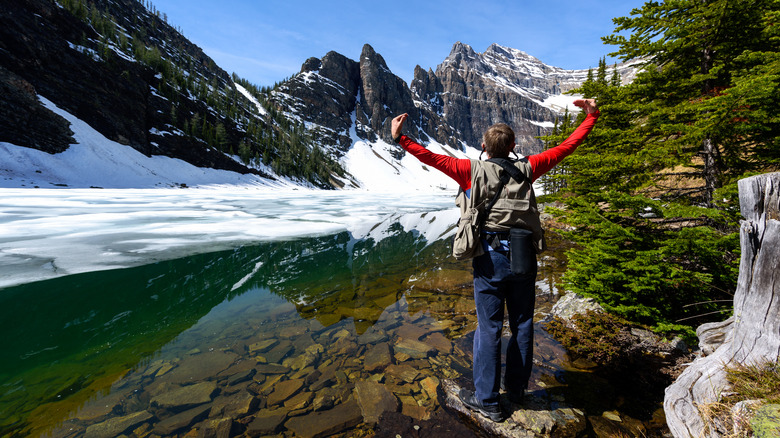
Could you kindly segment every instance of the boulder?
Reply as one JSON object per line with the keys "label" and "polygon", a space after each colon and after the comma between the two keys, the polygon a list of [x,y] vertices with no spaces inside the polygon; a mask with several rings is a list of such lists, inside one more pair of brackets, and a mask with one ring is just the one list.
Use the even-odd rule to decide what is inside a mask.
{"label": "boulder", "polygon": [[592,298],[586,298],[575,293],[567,293],[558,300],[552,308],[547,318],[557,317],[565,321],[570,321],[575,315],[587,313],[589,311],[602,313],[605,310]]}
{"label": "boulder", "polygon": [[528,395],[521,405],[511,404],[508,399],[501,397],[502,410],[510,415],[503,422],[498,423],[470,410],[460,400],[458,396],[461,387],[451,380],[442,380],[442,387],[446,396],[445,401],[446,405],[468,417],[482,429],[497,437],[518,438],[544,438],[548,437],[565,438],[575,438],[583,435],[587,428],[588,422],[583,411],[566,406],[562,403],[551,403],[550,400]]}

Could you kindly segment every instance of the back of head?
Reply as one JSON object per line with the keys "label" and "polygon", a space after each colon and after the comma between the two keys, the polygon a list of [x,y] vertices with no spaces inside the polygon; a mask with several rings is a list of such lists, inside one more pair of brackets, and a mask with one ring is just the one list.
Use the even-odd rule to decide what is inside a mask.
{"label": "back of head", "polygon": [[485,146],[485,149],[489,156],[495,158],[501,158],[508,157],[510,152],[514,149],[515,143],[515,133],[507,124],[499,123],[490,127],[483,136],[483,142]]}

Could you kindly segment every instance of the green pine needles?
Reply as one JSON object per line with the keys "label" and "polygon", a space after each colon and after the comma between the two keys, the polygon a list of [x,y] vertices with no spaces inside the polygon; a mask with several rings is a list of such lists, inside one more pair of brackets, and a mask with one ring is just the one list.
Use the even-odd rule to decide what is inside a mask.
{"label": "green pine needles", "polygon": [[[725,319],[731,311],[739,264],[739,205],[736,182],[749,175],[780,170],[780,121],[777,110],[780,104],[780,1],[679,0],[662,2],[650,1],[627,17],[615,18],[616,32],[603,40],[618,47],[616,54],[625,60],[641,59],[645,65],[633,82],[622,86],[614,73],[610,75],[603,59],[576,93],[597,99],[602,117],[587,140],[558,171],[543,179],[548,199],[560,200],[564,206],[553,213],[574,228],[565,234],[578,245],[569,254],[569,264],[564,280],[568,289],[597,299],[606,309],[634,322],[649,325],[660,331],[674,331],[692,335],[694,327],[705,322]],[[575,125],[564,121],[546,141],[552,146],[564,139]]]}

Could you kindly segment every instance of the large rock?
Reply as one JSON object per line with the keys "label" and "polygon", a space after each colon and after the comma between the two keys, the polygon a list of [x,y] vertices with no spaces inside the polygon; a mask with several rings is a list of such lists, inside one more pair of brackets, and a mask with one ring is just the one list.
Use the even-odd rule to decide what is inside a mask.
{"label": "large rock", "polygon": [[575,293],[567,293],[558,300],[552,308],[547,318],[557,317],[565,321],[570,321],[576,315],[590,312],[604,313],[604,309],[592,298],[587,298]]}
{"label": "large rock", "polygon": [[396,412],[399,407],[399,403],[395,396],[389,391],[382,384],[369,381],[360,381],[355,384],[355,394],[365,422],[368,423],[377,423],[381,415],[386,412]]}
{"label": "large rock", "polygon": [[173,411],[180,411],[195,406],[204,404],[210,402],[217,389],[216,383],[208,381],[179,388],[159,395],[152,398],[150,402],[154,406]]}
{"label": "large rock", "polygon": [[734,321],[730,332],[724,336],[724,342],[711,354],[693,362],[665,392],[664,407],[668,424],[673,435],[677,437],[714,437],[720,435],[717,427],[708,427],[697,407],[718,401],[722,393],[728,386],[724,365],[753,364],[777,361],[780,354],[780,281],[776,274],[780,271],[780,173],[772,173],[749,178],[739,181],[741,211],[746,220],[742,222],[740,235],[741,249],[740,271],[734,299]]}
{"label": "large rock", "polygon": [[511,404],[507,399],[502,398],[502,410],[510,416],[501,423],[494,422],[479,414],[472,411],[461,402],[458,396],[461,387],[451,380],[444,380],[441,384],[446,395],[445,402],[447,406],[467,416],[482,429],[497,437],[516,438],[572,438],[582,436],[589,425],[585,415],[581,410],[565,406],[561,403],[551,404],[549,400],[528,395],[521,405]]}

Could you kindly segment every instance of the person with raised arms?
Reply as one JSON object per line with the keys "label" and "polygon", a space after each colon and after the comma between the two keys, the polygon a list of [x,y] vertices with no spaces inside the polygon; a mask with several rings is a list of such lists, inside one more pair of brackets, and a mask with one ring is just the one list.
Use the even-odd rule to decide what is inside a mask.
{"label": "person with raised arms", "polygon": [[[533,322],[538,254],[546,248],[532,183],[577,149],[593,128],[600,114],[594,99],[580,99],[572,102],[587,114],[586,118],[563,143],[541,153],[518,159],[509,159],[516,146],[514,132],[507,124],[492,125],[483,135],[482,151],[487,154],[487,160],[464,159],[432,153],[401,132],[409,114],[402,114],[392,119],[391,132],[393,140],[423,163],[437,169],[455,180],[460,188],[455,201],[461,212],[461,217],[453,244],[453,255],[459,259],[472,259],[474,295],[478,321],[473,347],[473,380],[475,391],[462,389],[458,397],[470,409],[494,421],[503,421],[504,415],[499,404],[501,388],[512,403],[521,403],[530,378],[533,360]],[[505,305],[511,334],[506,351],[506,368],[502,382],[501,375],[501,340]]]}

